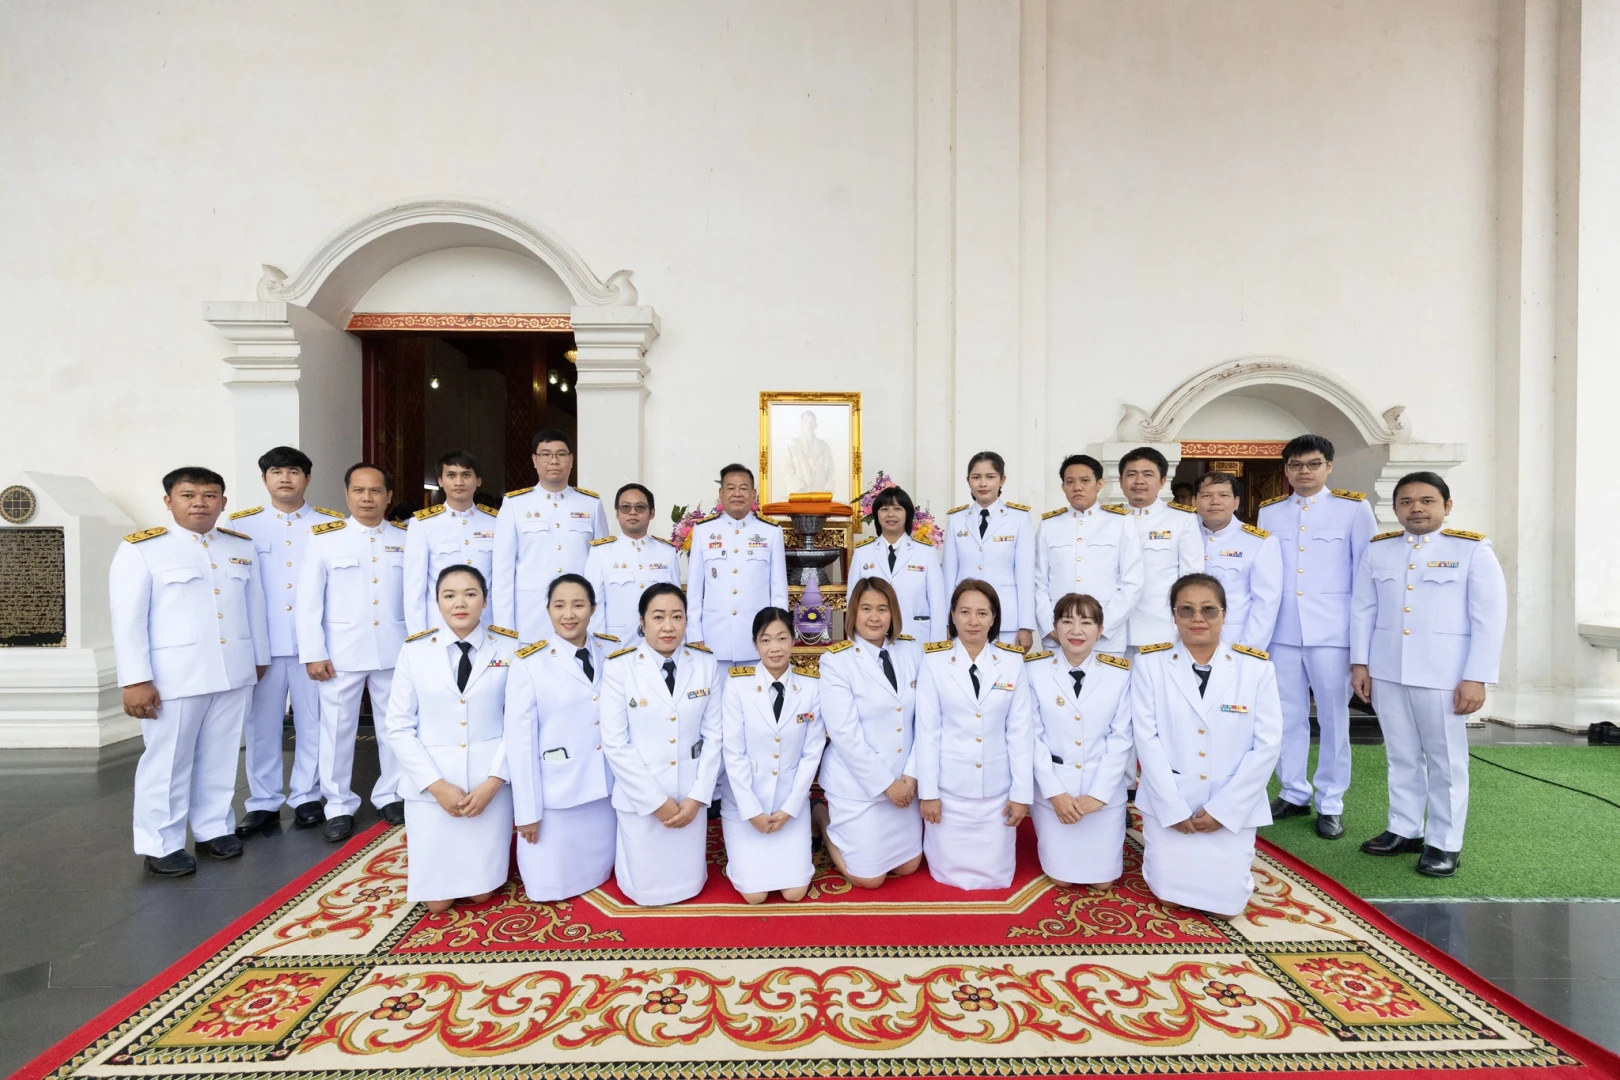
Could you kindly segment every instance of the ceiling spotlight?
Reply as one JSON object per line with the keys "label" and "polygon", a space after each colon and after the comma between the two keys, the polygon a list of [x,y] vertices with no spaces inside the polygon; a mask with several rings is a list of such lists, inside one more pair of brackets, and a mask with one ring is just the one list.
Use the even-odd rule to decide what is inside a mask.
{"label": "ceiling spotlight", "polygon": [[564,381],[560,384],[559,391],[566,394],[569,390],[569,386],[568,382]]}
{"label": "ceiling spotlight", "polygon": [[437,377],[433,377],[430,381],[430,388],[435,389],[440,388],[440,381]]}
{"label": "ceiling spotlight", "polygon": [[548,383],[552,385],[558,385],[558,377],[557,372],[553,371],[548,373]]}

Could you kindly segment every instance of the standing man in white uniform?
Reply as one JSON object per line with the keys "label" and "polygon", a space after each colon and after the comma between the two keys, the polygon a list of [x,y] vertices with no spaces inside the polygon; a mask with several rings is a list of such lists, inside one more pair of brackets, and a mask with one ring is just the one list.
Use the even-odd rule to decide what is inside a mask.
{"label": "standing man in white uniform", "polygon": [[692,528],[686,591],[688,611],[687,640],[710,649],[721,668],[754,662],[759,658],[752,639],[753,618],[763,607],[789,608],[783,535],[780,526],[757,517],[752,511],[755,499],[755,481],[751,470],[734,462],[723,469],[719,478],[722,513],[703,518]]}
{"label": "standing man in white uniform", "polygon": [[1222,632],[1223,642],[1244,644],[1266,652],[1272,637],[1281,600],[1282,566],[1278,540],[1259,527],[1241,522],[1234,514],[1242,499],[1241,480],[1231,474],[1214,470],[1198,478],[1196,500],[1204,546],[1204,571],[1221,582],[1227,595],[1227,613]]}
{"label": "standing man in white uniform", "polygon": [[[1351,779],[1349,724],[1350,603],[1354,571],[1375,530],[1375,518],[1364,493],[1326,487],[1333,468],[1334,447],[1327,438],[1309,433],[1288,441],[1283,452],[1284,471],[1294,493],[1261,504],[1259,526],[1278,538],[1283,565],[1281,602],[1270,654],[1275,668],[1285,727],[1277,771],[1283,790],[1270,806],[1276,820],[1309,813],[1315,788],[1316,832],[1325,839],[1341,839],[1343,798]],[[1314,697],[1320,733],[1316,776],[1307,779],[1311,701]]]}
{"label": "standing man in white uniform", "polygon": [[532,439],[532,458],[539,485],[508,492],[497,521],[493,554],[494,572],[489,584],[493,595],[495,623],[515,629],[524,643],[554,636],[547,610],[547,594],[550,583],[564,573],[584,574],[590,541],[608,535],[606,516],[598,493],[570,486],[568,480],[574,465],[574,453],[567,435],[558,429],[541,429]]}
{"label": "standing man in white uniform", "polygon": [[[445,501],[416,512],[405,542],[404,575],[404,605],[407,634],[415,634],[441,623],[435,590],[439,575],[447,565],[471,565],[489,580],[492,573],[494,541],[498,510],[474,501],[482,482],[478,460],[466,450],[453,450],[439,458],[436,475]],[[489,625],[493,608],[488,602],[483,609],[483,625]]]}
{"label": "standing man in white uniform", "polygon": [[1421,850],[1417,872],[1447,878],[1458,869],[1468,806],[1468,744],[1465,721],[1484,704],[1486,684],[1497,681],[1507,613],[1506,581],[1491,545],[1482,534],[1441,528],[1452,507],[1448,484],[1432,471],[1404,475],[1394,490],[1394,509],[1404,528],[1375,536],[1361,559],[1355,581],[1351,650],[1353,688],[1377,708],[1388,760],[1389,828],[1360,847],[1373,856]]}
{"label": "standing man in white uniform", "polygon": [[853,596],[856,584],[865,577],[881,578],[890,584],[897,596],[903,621],[902,631],[922,640],[941,640],[945,637],[948,618],[943,569],[938,549],[912,536],[916,509],[908,494],[897,485],[882,490],[873,501],[873,514],[880,535],[862,541],[855,546],[847,584],[847,595]]}
{"label": "standing man in white uniform", "polygon": [[590,622],[590,632],[610,637],[619,642],[634,641],[639,624],[639,601],[646,588],[661,581],[681,586],[678,553],[671,543],[648,532],[656,506],[653,494],[644,485],[632,482],[620,487],[613,502],[620,533],[591,541],[584,576],[590,582],[596,598],[596,606]]}
{"label": "standing man in white uniform", "polygon": [[1057,600],[1070,593],[1092,596],[1102,605],[1104,633],[1094,648],[1107,654],[1124,655],[1127,645],[1127,624],[1138,605],[1143,586],[1143,563],[1140,543],[1125,508],[1098,504],[1104,470],[1100,462],[1088,455],[1078,454],[1066,457],[1059,469],[1068,508],[1043,514],[1035,547],[1035,614],[1042,639],[1050,639],[1053,631],[1053,607]]}
{"label": "standing man in white uniform", "polygon": [[[360,462],[345,473],[345,493],[350,519],[315,526],[300,576],[296,606],[300,658],[319,687],[321,722],[320,776],[326,801],[323,834],[329,842],[341,842],[353,833],[353,817],[361,802],[350,786],[362,692],[370,692],[375,727],[381,728],[388,708],[393,670],[406,635],[403,611],[403,568],[406,525],[384,519],[392,498],[392,477],[379,466]],[[370,798],[390,825],[404,823],[398,764],[384,737],[376,738],[381,773]]]}
{"label": "standing man in white uniform", "polygon": [[237,748],[253,685],[270,664],[270,649],[253,542],[248,536],[215,527],[226,505],[224,479],[208,468],[182,467],[164,476],[165,503],[177,527],[155,527],[126,536],[113,558],[109,575],[109,597],[117,669],[125,714],[140,720],[145,747],[136,769],[134,799],[134,848],[150,872],[171,877],[193,873],[197,863],[184,847],[188,819],[200,853],[223,860],[240,856],[243,845],[232,829]]}
{"label": "standing man in white uniform", "polygon": [[[234,527],[253,538],[259,580],[263,589],[271,653],[269,668],[253,689],[245,730],[245,768],[249,789],[246,811],[235,832],[247,838],[277,818],[284,802],[295,809],[294,826],[306,829],[322,822],[319,776],[320,725],[317,687],[299,658],[295,615],[297,582],[312,525],[343,518],[342,512],[308,505],[304,499],[312,468],[311,460],[296,448],[279,446],[263,454],[257,462],[271,502],[269,509],[259,506],[230,514]],[[290,697],[295,731],[294,757],[289,786],[283,787],[283,727]]]}
{"label": "standing man in white uniform", "polygon": [[1203,546],[1197,515],[1192,506],[1162,502],[1159,498],[1167,479],[1168,461],[1158,450],[1142,445],[1123,456],[1119,464],[1121,487],[1127,499],[1130,520],[1142,549],[1143,593],[1130,617],[1126,642],[1132,649],[1172,639],[1174,626],[1168,601],[1169,588],[1184,574],[1204,571]]}

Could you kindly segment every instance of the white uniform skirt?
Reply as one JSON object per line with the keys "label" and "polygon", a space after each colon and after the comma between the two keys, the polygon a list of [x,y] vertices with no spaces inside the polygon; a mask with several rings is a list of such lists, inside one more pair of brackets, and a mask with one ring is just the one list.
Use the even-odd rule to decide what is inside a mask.
{"label": "white uniform skirt", "polygon": [[531,844],[520,837],[516,843],[517,861],[525,892],[531,901],[548,902],[576,897],[603,884],[613,871],[616,848],[616,816],[608,796],[573,807],[544,809],[537,843]]}
{"label": "white uniform skirt", "polygon": [[1032,804],[1031,813],[1036,833],[1039,860],[1043,872],[1055,880],[1072,884],[1103,884],[1117,879],[1123,871],[1123,852],[1126,827],[1126,811],[1124,803],[1084,815],[1078,823],[1065,824],[1059,820],[1048,799],[1039,798]]}
{"label": "white uniform skirt", "polygon": [[1243,912],[1254,889],[1251,868],[1254,854],[1256,829],[1250,828],[1234,831],[1223,827],[1211,833],[1184,834],[1159,823],[1152,815],[1142,813],[1142,830],[1144,845],[1143,875],[1150,890],[1161,900],[1217,914],[1235,916]]}
{"label": "white uniform skirt", "polygon": [[734,803],[728,798],[722,802],[721,823],[727,857],[726,876],[740,893],[756,893],[798,888],[808,885],[813,873],[809,808],[796,817],[790,817],[780,830],[769,834],[761,833],[747,820],[742,818]]}
{"label": "white uniform skirt", "polygon": [[827,801],[829,815],[828,839],[839,850],[850,873],[863,878],[880,877],[918,856],[923,850],[923,829],[917,799],[904,809],[897,807],[886,797],[870,800],[846,799],[828,793]]}
{"label": "white uniform skirt", "polygon": [[411,903],[463,898],[502,888],[509,878],[513,809],[510,785],[503,784],[480,815],[470,818],[451,817],[437,803],[405,799],[405,832],[407,843],[407,898]]}
{"label": "white uniform skirt", "polygon": [[1004,817],[1008,796],[1004,794],[986,799],[964,798],[941,792],[942,807],[940,824],[925,823],[923,845],[930,875],[939,883],[967,890],[1003,889],[1011,884],[1015,868],[1016,829],[1005,825]]}
{"label": "white uniform skirt", "polygon": [[708,823],[707,814],[700,810],[696,818],[681,829],[669,829],[654,815],[615,809],[617,838],[614,870],[618,886],[630,900],[641,906],[657,906],[675,903],[696,895],[703,887],[707,878],[706,841]]}

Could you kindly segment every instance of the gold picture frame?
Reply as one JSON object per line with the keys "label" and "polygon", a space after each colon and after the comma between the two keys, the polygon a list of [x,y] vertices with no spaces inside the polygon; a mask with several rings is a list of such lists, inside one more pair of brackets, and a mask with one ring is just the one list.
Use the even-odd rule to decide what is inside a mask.
{"label": "gold picture frame", "polygon": [[816,392],[764,391],[760,393],[759,498],[762,505],[787,499],[790,494],[801,491],[830,491],[833,501],[854,505],[862,493],[861,410],[861,395],[857,392]]}

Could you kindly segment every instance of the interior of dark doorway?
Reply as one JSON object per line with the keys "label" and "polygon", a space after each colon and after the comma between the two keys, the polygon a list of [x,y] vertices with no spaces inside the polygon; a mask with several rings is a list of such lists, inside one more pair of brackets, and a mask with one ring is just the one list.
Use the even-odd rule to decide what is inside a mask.
{"label": "interior of dark doorway", "polygon": [[570,332],[545,331],[516,333],[362,332],[364,444],[368,455],[395,475],[395,516],[405,515],[439,501],[435,465],[440,456],[456,448],[470,451],[480,462],[483,484],[477,501],[498,507],[504,492],[534,484],[530,445],[533,432],[546,427],[560,428],[574,441],[577,431],[574,339]]}

